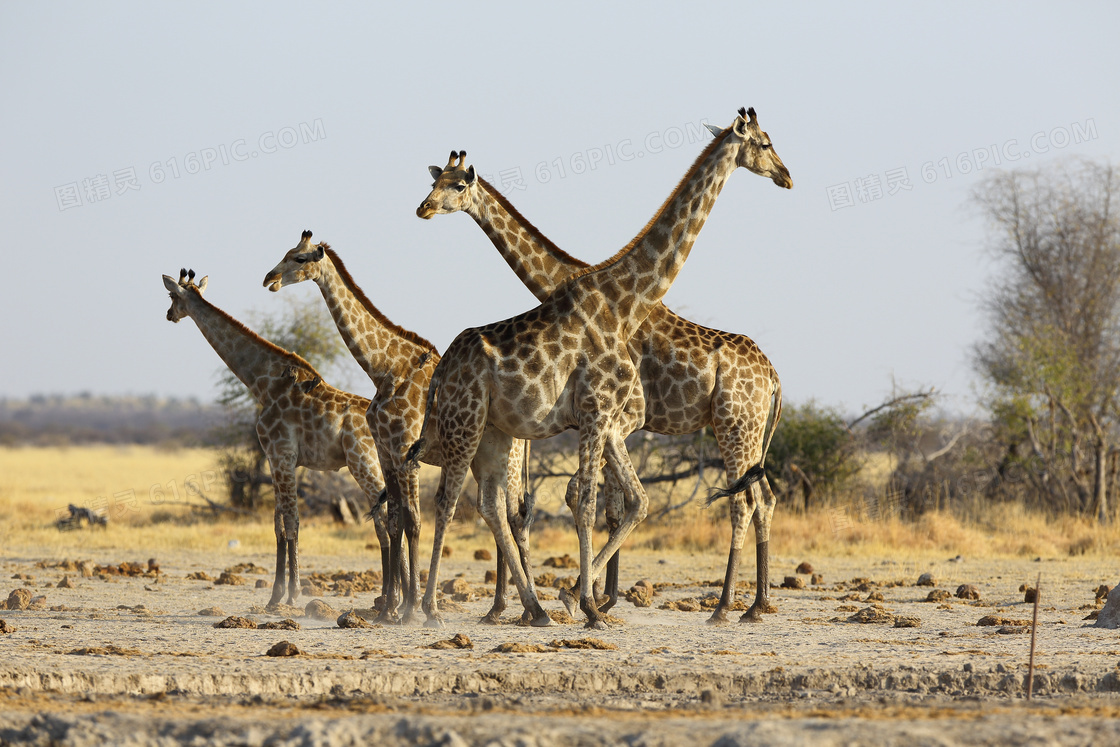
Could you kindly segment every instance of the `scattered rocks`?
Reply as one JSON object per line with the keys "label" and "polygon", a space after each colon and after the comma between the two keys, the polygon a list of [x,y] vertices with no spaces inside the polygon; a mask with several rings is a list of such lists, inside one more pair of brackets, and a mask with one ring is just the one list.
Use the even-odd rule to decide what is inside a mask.
{"label": "scattered rocks", "polygon": [[214,625],[215,628],[232,628],[255,629],[258,627],[257,623],[251,619],[237,616],[230,616],[219,622]]}
{"label": "scattered rocks", "polygon": [[337,626],[340,628],[368,628],[372,626],[362,617],[351,610],[337,617]]}
{"label": "scattered rocks", "polygon": [[808,575],[813,574],[814,570],[813,566],[807,562],[801,562],[797,567],[795,572],[798,574]]}
{"label": "scattered rocks", "polygon": [[20,611],[27,610],[30,606],[32,598],[32,593],[29,589],[23,588],[19,588],[10,592],[8,599],[2,604],[3,609]]}
{"label": "scattered rocks", "polygon": [[578,559],[573,559],[567,554],[547,558],[542,564],[542,566],[564,569],[575,569],[579,567]]}
{"label": "scattered rocks", "polygon": [[304,611],[307,616],[315,619],[326,620],[333,620],[337,619],[340,613],[333,607],[319,599],[312,599],[306,605]]}
{"label": "scattered rocks", "polygon": [[919,576],[915,586],[928,586],[932,587],[938,585],[938,579],[931,573],[924,573]]}
{"label": "scattered rocks", "polygon": [[691,598],[686,598],[675,601],[669,601],[660,605],[659,609],[674,610],[684,612],[696,612],[701,610],[701,606],[698,600]]}
{"label": "scattered rocks", "polygon": [[249,574],[266,575],[268,570],[251,562],[237,564],[229,568],[225,569],[224,573],[239,574],[247,573]]}
{"label": "scattered rocks", "polygon": [[293,630],[298,631],[301,627],[299,623],[289,618],[278,621],[270,621],[258,626],[260,629],[277,630]]}
{"label": "scattered rocks", "polygon": [[69,576],[64,576],[62,580],[60,580],[56,586],[56,588],[67,588],[67,589],[76,587]]}
{"label": "scattered rocks", "polygon": [[781,585],[781,588],[794,589],[805,589],[805,584],[804,580],[796,576],[785,576]]}
{"label": "scattered rocks", "polygon": [[1018,627],[1025,626],[1029,627],[1031,623],[1029,620],[1015,619],[1011,619],[996,615],[985,615],[975,624],[978,626],[1014,626]]}
{"label": "scattered rocks", "polygon": [[17,629],[13,626],[12,626],[4,620],[0,618],[0,634],[8,634],[16,632]]}
{"label": "scattered rocks", "polygon": [[981,599],[979,590],[975,585],[969,584],[962,584],[957,588],[955,596],[960,599],[973,600],[977,600]]}
{"label": "scattered rocks", "polygon": [[267,651],[266,655],[272,657],[288,657],[301,655],[302,653],[295,645],[287,641],[281,641],[273,646]]}
{"label": "scattered rocks", "polygon": [[460,633],[447,640],[438,641],[428,645],[424,648],[441,650],[444,649],[473,649],[473,642],[465,635]]}
{"label": "scattered rocks", "polygon": [[187,574],[185,578],[189,580],[214,581],[214,578],[204,571],[196,571]]}
{"label": "scattered rocks", "polygon": [[479,549],[474,551],[474,559],[482,561],[488,561],[492,560],[492,555],[490,551],[486,549]]}
{"label": "scattered rocks", "polygon": [[222,617],[225,613],[220,607],[213,606],[202,609],[196,613],[200,616]]}
{"label": "scattered rocks", "polygon": [[596,638],[581,638],[570,640],[566,639],[562,640],[554,640],[548,644],[554,648],[582,649],[583,650],[618,650],[618,645],[606,642]]}
{"label": "scattered rocks", "polygon": [[527,644],[519,642],[505,642],[492,649],[492,652],[499,653],[549,653],[554,652],[558,649],[548,647],[540,644]]}
{"label": "scattered rocks", "polygon": [[921,622],[920,618],[911,616],[897,616],[895,620],[893,627],[898,628],[916,628],[921,627]]}
{"label": "scattered rocks", "polygon": [[858,611],[847,619],[848,622],[854,622],[864,624],[893,624],[895,621],[895,616],[878,606],[870,606]]}
{"label": "scattered rocks", "polygon": [[625,596],[626,600],[630,602],[637,607],[651,607],[654,593],[653,585],[649,580],[645,579],[639,581],[626,591]]}
{"label": "scattered rocks", "polygon": [[223,571],[218,579],[213,583],[216,585],[229,585],[234,586],[243,585],[247,582],[244,577],[228,571]]}
{"label": "scattered rocks", "polygon": [[951,598],[952,596],[949,591],[942,589],[931,590],[924,601],[929,602],[940,602]]}

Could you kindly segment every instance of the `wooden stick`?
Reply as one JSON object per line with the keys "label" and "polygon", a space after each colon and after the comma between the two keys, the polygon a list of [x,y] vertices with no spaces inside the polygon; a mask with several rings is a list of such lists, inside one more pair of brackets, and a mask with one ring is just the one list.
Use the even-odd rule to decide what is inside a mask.
{"label": "wooden stick", "polygon": [[1031,634],[1031,639],[1026,698],[1029,701],[1032,697],[1035,654],[1036,648],[1036,637],[1040,596],[1040,586],[1041,574],[1039,573],[1036,583]]}

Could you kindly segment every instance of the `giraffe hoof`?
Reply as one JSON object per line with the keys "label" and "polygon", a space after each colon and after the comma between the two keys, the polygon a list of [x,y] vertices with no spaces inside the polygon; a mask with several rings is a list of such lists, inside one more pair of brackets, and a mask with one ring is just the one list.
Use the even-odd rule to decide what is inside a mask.
{"label": "giraffe hoof", "polygon": [[556,624],[546,612],[541,612],[543,613],[533,619],[530,624],[533,627],[551,627]]}
{"label": "giraffe hoof", "polygon": [[594,630],[607,630],[608,626],[606,622],[601,619],[589,619],[585,625],[585,629]]}
{"label": "giraffe hoof", "polygon": [[500,621],[500,614],[494,612],[490,612],[481,618],[479,622],[486,625],[498,625]]}
{"label": "giraffe hoof", "polygon": [[566,609],[569,615],[575,616],[578,608],[578,600],[576,596],[571,590],[562,587],[559,593],[559,597]]}
{"label": "giraffe hoof", "polygon": [[445,623],[441,616],[435,615],[430,615],[424,623],[424,627],[431,628],[441,628],[445,627]]}
{"label": "giraffe hoof", "polygon": [[775,611],[777,610],[767,603],[763,608],[756,604],[751,606],[738,620],[742,623],[759,623],[763,621],[762,615],[763,611]]}
{"label": "giraffe hoof", "polygon": [[723,625],[728,623],[729,621],[725,611],[721,610],[718,610],[713,613],[711,617],[706,621],[708,625]]}

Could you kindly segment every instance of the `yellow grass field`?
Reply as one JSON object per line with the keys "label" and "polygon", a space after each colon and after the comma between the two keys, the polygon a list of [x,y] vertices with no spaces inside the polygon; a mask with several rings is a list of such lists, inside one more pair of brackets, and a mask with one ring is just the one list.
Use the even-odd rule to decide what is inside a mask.
{"label": "yellow grass field", "polygon": [[[35,552],[63,556],[84,550],[128,547],[141,554],[169,548],[199,550],[226,546],[234,539],[243,552],[270,552],[274,545],[271,514],[265,511],[254,517],[213,517],[183,504],[202,504],[192,488],[197,485],[217,501],[226,494],[215,451],[200,449],[165,450],[146,446],[78,446],[0,448],[0,539],[6,552]],[[1090,521],[1070,518],[1051,519],[1010,506],[994,506],[985,518],[967,524],[945,513],[930,513],[915,523],[889,518],[874,521],[861,517],[858,507],[840,504],[803,515],[778,505],[770,545],[776,556],[795,557],[807,553],[835,556],[888,557],[906,561],[963,554],[972,557],[1059,557],[1083,555],[1113,558],[1120,552],[1120,527],[1101,527]],[[666,554],[677,552],[725,555],[730,537],[725,501],[707,509],[698,497],[697,505],[674,513],[671,520],[646,521],[627,543],[627,552]],[[369,554],[376,541],[371,525],[343,526],[321,516],[302,520],[301,549],[307,553]],[[59,531],[54,524],[70,503],[98,508],[110,515],[108,529]],[[547,552],[576,552],[575,534],[562,528],[542,527],[533,532],[533,545]],[[476,520],[455,522],[452,539],[484,546],[490,541],[485,527]],[[553,513],[565,510],[556,496],[562,493],[558,483],[541,492]],[[426,466],[422,474],[423,491],[432,492],[439,471]],[[430,537],[431,520],[425,522],[423,539]],[[461,501],[471,501],[473,487],[468,487]]]}

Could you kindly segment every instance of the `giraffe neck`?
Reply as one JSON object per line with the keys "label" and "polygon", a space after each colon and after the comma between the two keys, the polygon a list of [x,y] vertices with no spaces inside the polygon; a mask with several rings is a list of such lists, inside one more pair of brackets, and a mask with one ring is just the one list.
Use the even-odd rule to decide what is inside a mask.
{"label": "giraffe neck", "polygon": [[728,142],[728,130],[716,138],[701,154],[663,205],[636,237],[613,257],[580,273],[577,282],[568,285],[578,296],[596,290],[607,300],[607,311],[616,319],[622,339],[631,338],[657,303],[661,301],[682,268],[696,239],[729,175],[736,169],[734,141]]}
{"label": "giraffe neck", "polygon": [[261,337],[225,312],[208,302],[193,288],[187,295],[187,310],[206,340],[236,377],[248,388],[254,399],[263,404],[269,396],[270,387],[287,367],[294,366],[305,369],[311,376],[318,376],[313,367],[302,358],[285,350]]}
{"label": "giraffe neck", "polygon": [[346,270],[336,253],[327,248],[316,281],[339,331],[352,355],[366,372],[379,392],[395,388],[400,378],[408,376],[436,351],[433,345],[424,339],[393,324],[371,303]]}
{"label": "giraffe neck", "polygon": [[569,255],[554,244],[528,221],[491,185],[479,177],[479,187],[466,211],[482,229],[517,276],[539,301],[543,301],[551,295],[552,291],[575,273],[587,267],[586,263]]}

